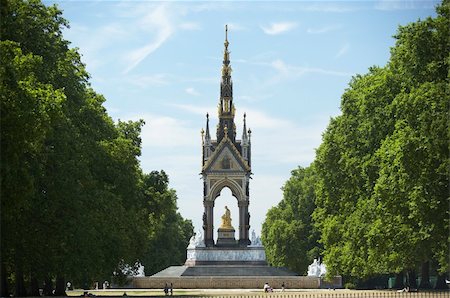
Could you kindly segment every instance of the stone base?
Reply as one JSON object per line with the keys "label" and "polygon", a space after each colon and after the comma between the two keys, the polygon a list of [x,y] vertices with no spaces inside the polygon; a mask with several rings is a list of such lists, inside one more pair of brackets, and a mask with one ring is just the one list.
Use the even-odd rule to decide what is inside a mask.
{"label": "stone base", "polygon": [[235,229],[233,228],[219,228],[218,231],[218,236],[216,244],[216,246],[221,247],[234,247],[238,246],[238,243],[235,238]]}
{"label": "stone base", "polygon": [[280,289],[283,282],[286,289],[307,289],[330,288],[342,288],[342,277],[336,277],[324,288],[323,279],[319,277],[297,276],[209,276],[155,276],[146,277],[134,277],[132,281],[132,287],[137,288],[162,289],[166,283],[173,283],[173,287],[177,289],[262,289],[266,282],[275,289]]}
{"label": "stone base", "polygon": [[196,248],[187,248],[187,259],[185,265],[189,266],[204,265],[267,265],[265,252],[263,247],[196,247]]}

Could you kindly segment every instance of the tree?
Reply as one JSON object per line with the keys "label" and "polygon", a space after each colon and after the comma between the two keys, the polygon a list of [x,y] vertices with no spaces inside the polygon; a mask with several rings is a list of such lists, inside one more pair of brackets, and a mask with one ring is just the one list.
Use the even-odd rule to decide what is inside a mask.
{"label": "tree", "polygon": [[[8,296],[7,285],[15,285],[15,295],[23,296],[29,293],[37,296],[39,283],[46,282],[45,290],[50,293],[55,281],[57,295],[64,294],[65,278],[80,287],[86,287],[95,280],[107,280],[121,262],[133,264],[143,256],[146,248],[150,214],[157,219],[154,223],[159,226],[164,222],[172,231],[169,260],[178,262],[185,250],[185,242],[192,224],[176,213],[176,197],[174,191],[164,190],[161,197],[170,202],[169,207],[149,211],[144,208],[148,201],[161,199],[156,192],[150,197],[144,196],[145,178],[140,167],[138,157],[141,153],[140,131],[144,121],[114,123],[103,106],[105,98],[90,88],[88,81],[89,77],[76,49],[69,49],[70,43],[62,37],[62,29],[69,25],[56,6],[47,7],[39,1],[1,0],[0,32],[1,150],[1,276],[2,296]],[[168,180],[162,184],[167,188]]]}
{"label": "tree", "polygon": [[146,216],[148,217],[146,251],[141,261],[145,268],[147,274],[155,273],[171,265],[181,265],[186,259],[186,248],[193,233],[193,226],[191,221],[183,219],[177,211],[177,207],[176,203],[177,197],[174,190],[168,188],[169,181],[168,177],[164,171],[153,171],[149,174],[145,174],[143,178],[143,195],[145,199]]}
{"label": "tree", "polygon": [[342,98],[342,114],[331,121],[323,137],[323,141],[317,152],[315,163],[317,171],[315,223],[321,234],[325,258],[330,274],[340,274],[362,277],[383,273],[398,273],[409,271],[412,277],[418,265],[425,264],[422,279],[427,279],[426,274],[429,262],[437,262],[439,272],[443,273],[449,271],[448,254],[449,217],[448,178],[449,156],[448,139],[449,83],[448,70],[450,43],[449,1],[445,1],[437,8],[438,16],[400,27],[396,36],[396,45],[392,48],[390,62],[384,67],[372,67],[368,74],[354,77]]}
{"label": "tree", "polygon": [[270,264],[278,266],[288,267],[290,269],[301,274],[306,273],[308,266],[314,258],[320,255],[321,248],[317,241],[319,236],[317,231],[312,224],[311,215],[315,208],[315,198],[314,187],[316,178],[313,166],[306,168],[300,168],[296,169],[291,172],[291,177],[285,184],[283,188],[283,199],[277,206],[270,209],[263,224],[262,233],[262,238],[266,251],[267,258]]}

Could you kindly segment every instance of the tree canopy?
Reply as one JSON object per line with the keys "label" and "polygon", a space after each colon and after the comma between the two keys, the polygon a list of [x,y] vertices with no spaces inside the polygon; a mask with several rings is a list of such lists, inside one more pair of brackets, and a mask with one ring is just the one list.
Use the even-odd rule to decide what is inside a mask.
{"label": "tree canopy", "polygon": [[[390,59],[384,67],[375,66],[370,68],[367,74],[354,76],[342,97],[340,116],[332,118],[324,134],[313,165],[315,179],[308,185],[315,190],[313,202],[290,203],[290,193],[284,192],[284,198],[280,204],[268,212],[264,225],[266,233],[264,238],[269,258],[276,263],[296,268],[298,262],[283,247],[302,247],[297,254],[303,256],[312,248],[302,248],[303,242],[311,236],[312,228],[303,231],[298,223],[296,233],[288,238],[293,244],[281,238],[293,222],[291,214],[300,214],[302,209],[313,217],[313,224],[319,231],[323,257],[330,275],[354,276],[364,278],[379,274],[409,272],[414,275],[416,268],[422,268],[423,281],[430,264],[441,274],[450,271],[448,258],[449,228],[449,145],[450,133],[448,118],[450,98],[449,94],[450,32],[450,2],[446,0],[437,8],[437,17],[421,20],[398,28]],[[286,185],[292,185],[292,180],[297,182],[296,190],[301,193],[305,188],[300,184],[306,179],[297,175],[296,170]],[[275,229],[284,231],[272,233]]]}
{"label": "tree canopy", "polygon": [[[184,261],[185,248],[192,233],[192,225],[177,213],[176,193],[168,187],[168,178],[163,171],[146,174],[142,172],[138,158],[142,151],[140,134],[143,121],[113,122],[103,105],[105,98],[90,87],[88,74],[77,50],[70,47],[70,42],[63,38],[61,30],[69,25],[56,6],[46,6],[37,0],[2,0],[0,24],[1,170],[1,241],[2,297],[13,291],[16,295],[37,294],[37,289],[45,283],[46,291],[50,291],[55,280],[58,293],[63,293],[66,279],[81,287],[89,286],[93,281],[110,280],[112,273],[121,262],[132,264],[139,260],[148,267],[147,273],[152,273],[168,264],[179,264]],[[170,229],[172,242],[165,242],[153,234],[155,227]],[[167,248],[170,253],[149,260],[148,254],[153,252],[157,244],[160,250]]]}

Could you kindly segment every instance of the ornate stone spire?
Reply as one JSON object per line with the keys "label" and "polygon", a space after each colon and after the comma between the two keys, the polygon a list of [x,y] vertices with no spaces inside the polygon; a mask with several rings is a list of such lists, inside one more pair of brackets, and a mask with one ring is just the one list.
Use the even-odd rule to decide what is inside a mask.
{"label": "ornate stone spire", "polygon": [[205,133],[202,129],[203,150],[203,165],[207,159],[208,160],[211,155],[212,151],[211,152],[212,142],[210,135],[209,128],[209,115],[207,112],[206,117],[206,131]]}
{"label": "ornate stone spire", "polygon": [[209,113],[207,113],[206,116],[206,128],[205,139],[205,143],[209,143],[208,144],[212,141],[211,140],[209,129]]}
{"label": "ornate stone spire", "polygon": [[220,91],[219,112],[218,110],[219,119],[219,123],[217,129],[217,141],[219,142],[223,139],[225,132],[224,127],[227,126],[228,128],[227,135],[234,143],[236,135],[236,130],[235,126],[234,121],[235,110],[233,102],[233,89],[231,75],[232,70],[230,64],[230,53],[228,50],[229,43],[228,40],[228,29],[226,24],[225,30],[224,55],[222,69],[222,74]]}
{"label": "ornate stone spire", "polygon": [[242,142],[245,144],[247,142],[248,138],[246,124],[246,113],[244,113],[243,118],[243,127]]}

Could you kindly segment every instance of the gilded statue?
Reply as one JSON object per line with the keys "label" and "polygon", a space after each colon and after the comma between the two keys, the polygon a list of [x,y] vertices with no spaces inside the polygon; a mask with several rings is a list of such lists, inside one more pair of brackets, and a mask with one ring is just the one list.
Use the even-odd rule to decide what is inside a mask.
{"label": "gilded statue", "polygon": [[231,215],[230,211],[226,205],[225,208],[225,214],[221,216],[222,221],[220,229],[221,228],[230,229],[234,229],[233,228],[231,224]]}

